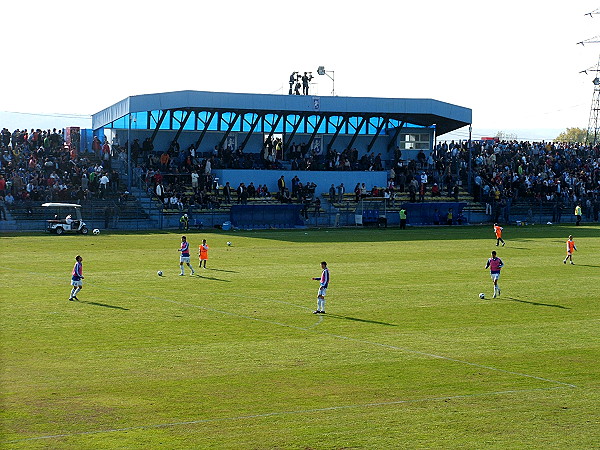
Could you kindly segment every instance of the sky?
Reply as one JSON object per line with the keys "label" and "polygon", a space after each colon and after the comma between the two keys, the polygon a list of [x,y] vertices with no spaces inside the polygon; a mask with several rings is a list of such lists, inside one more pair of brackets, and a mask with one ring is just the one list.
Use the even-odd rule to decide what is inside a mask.
{"label": "sky", "polygon": [[[287,95],[289,73],[313,71],[315,85],[312,94],[331,95],[332,80],[315,72],[321,64],[335,79],[335,95],[355,97],[430,98],[466,107],[473,110],[473,138],[501,133],[525,140],[552,139],[569,127],[587,128],[596,72],[580,73],[584,69],[597,68],[600,44],[576,44],[600,35],[600,15],[585,15],[600,8],[600,1],[549,1],[401,0],[322,0],[318,2],[283,2],[279,0],[252,0],[208,1],[104,0],[100,2],[23,0],[3,4],[3,25],[0,34],[4,54],[0,84],[0,127],[13,129],[76,126],[91,128],[91,115],[131,95],[186,90]],[[469,131],[465,128],[445,137],[467,138]]]}

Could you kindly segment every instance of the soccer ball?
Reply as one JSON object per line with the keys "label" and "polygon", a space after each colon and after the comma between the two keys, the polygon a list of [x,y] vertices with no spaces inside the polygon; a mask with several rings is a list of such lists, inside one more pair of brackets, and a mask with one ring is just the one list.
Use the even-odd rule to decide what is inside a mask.
{"label": "soccer ball", "polygon": [[95,229],[94,228],[92,232],[94,235],[98,235],[100,234],[100,230],[96,228]]}
{"label": "soccer ball", "polygon": [[480,299],[484,299],[485,297],[484,293],[480,293],[479,296]]}
{"label": "soccer ball", "polygon": [[231,246],[232,244],[229,240],[227,243],[227,246]]}
{"label": "soccer ball", "polygon": [[157,273],[157,274],[159,277],[163,275],[163,272],[159,270]]}

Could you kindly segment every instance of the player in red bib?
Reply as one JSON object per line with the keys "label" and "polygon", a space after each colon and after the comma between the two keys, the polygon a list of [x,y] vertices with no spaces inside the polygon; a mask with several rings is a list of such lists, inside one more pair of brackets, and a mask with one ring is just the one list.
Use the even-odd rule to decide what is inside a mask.
{"label": "player in red bib", "polygon": [[496,241],[496,246],[499,246],[499,243],[502,242],[502,246],[506,245],[505,244],[504,240],[502,238],[502,234],[503,228],[501,227],[496,223],[494,225],[494,230],[496,237],[497,243]]}
{"label": "player in red bib", "polygon": [[573,236],[571,234],[566,242],[566,245],[567,255],[563,261],[564,264],[566,264],[567,260],[570,260],[570,264],[574,266],[574,262],[572,261],[572,257],[573,251],[577,251],[577,249],[573,240]]}
{"label": "player in red bib", "polygon": [[206,263],[208,259],[208,253],[209,247],[207,243],[206,239],[203,239],[202,243],[199,247],[199,257],[200,263],[199,267],[202,268],[206,269]]}

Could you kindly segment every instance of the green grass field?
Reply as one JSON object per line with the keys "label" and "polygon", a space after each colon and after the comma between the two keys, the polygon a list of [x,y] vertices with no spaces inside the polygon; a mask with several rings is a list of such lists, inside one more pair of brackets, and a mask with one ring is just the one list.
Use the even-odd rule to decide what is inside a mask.
{"label": "green grass field", "polygon": [[[597,448],[600,444],[600,226],[538,226],[505,228],[506,247],[496,248],[491,226],[479,227],[369,230],[365,229],[235,232],[188,232],[193,250],[205,237],[211,247],[208,270],[197,270],[198,277],[178,277],[180,233],[103,234],[96,236],[5,235],[0,237],[1,379],[0,448],[101,448],[352,449],[428,448]],[[314,315],[318,282],[309,279],[320,275],[321,260],[327,260],[331,273],[326,316]],[[484,263],[495,248],[505,264],[500,282],[502,297],[492,300],[492,284]],[[77,302],[68,302],[70,274],[76,253],[84,256],[84,287]],[[573,234],[578,248],[574,256],[575,266],[562,264],[567,235]]]}

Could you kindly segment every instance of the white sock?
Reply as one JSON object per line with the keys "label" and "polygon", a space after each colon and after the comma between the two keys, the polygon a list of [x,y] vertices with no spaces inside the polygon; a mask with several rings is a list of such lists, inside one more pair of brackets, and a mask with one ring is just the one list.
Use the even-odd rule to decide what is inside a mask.
{"label": "white sock", "polygon": [[184,269],[183,265],[180,265],[180,268],[181,274],[184,274]]}
{"label": "white sock", "polygon": [[76,288],[74,286],[71,291],[70,298],[73,298],[75,295]]}

